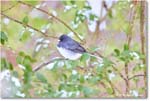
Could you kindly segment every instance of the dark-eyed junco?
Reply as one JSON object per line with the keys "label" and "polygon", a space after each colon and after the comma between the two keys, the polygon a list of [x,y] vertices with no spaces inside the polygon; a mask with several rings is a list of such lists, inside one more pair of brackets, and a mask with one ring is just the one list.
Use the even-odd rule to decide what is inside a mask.
{"label": "dark-eyed junco", "polygon": [[59,43],[57,44],[57,48],[61,55],[68,59],[72,60],[76,60],[80,58],[82,55],[82,54],[86,52],[86,51],[79,43],[68,36],[66,35],[61,35],[59,38]]}

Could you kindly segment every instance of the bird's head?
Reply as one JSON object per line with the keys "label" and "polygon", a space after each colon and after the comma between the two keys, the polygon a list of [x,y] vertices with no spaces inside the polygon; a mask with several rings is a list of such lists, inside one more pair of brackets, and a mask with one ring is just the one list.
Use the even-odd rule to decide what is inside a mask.
{"label": "bird's head", "polygon": [[59,37],[59,41],[71,40],[70,39],[70,37],[64,34]]}

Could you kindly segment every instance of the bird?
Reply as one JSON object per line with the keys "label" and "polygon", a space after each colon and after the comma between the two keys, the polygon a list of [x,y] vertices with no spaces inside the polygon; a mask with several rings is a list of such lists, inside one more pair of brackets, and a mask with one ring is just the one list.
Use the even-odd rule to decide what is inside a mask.
{"label": "bird", "polygon": [[79,42],[76,41],[70,37],[64,34],[59,37],[59,41],[57,45],[57,48],[60,54],[67,59],[71,60],[75,60],[79,59],[82,55],[83,54],[87,52],[85,48],[81,46]]}

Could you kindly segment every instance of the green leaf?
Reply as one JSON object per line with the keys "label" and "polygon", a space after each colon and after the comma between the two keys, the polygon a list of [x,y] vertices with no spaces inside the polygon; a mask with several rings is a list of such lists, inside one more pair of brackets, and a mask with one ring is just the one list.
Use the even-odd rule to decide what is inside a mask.
{"label": "green leaf", "polygon": [[75,0],[71,0],[70,2],[72,5],[75,4]]}
{"label": "green leaf", "polygon": [[81,75],[79,81],[80,79],[80,83],[84,83],[85,79],[84,81],[84,77],[85,76]]}
{"label": "green leaf", "polygon": [[84,62],[91,57],[90,56],[88,53],[84,53],[81,57],[80,61]]}
{"label": "green leaf", "polygon": [[90,83],[94,84],[98,83],[98,82],[100,79],[98,76],[97,77],[93,77],[88,80]]}
{"label": "green leaf", "polygon": [[120,55],[120,51],[117,49],[114,50],[114,51],[116,54],[116,56],[119,56]]}
{"label": "green leaf", "polygon": [[108,13],[109,18],[110,18],[114,17],[112,16],[112,12],[111,9]]}
{"label": "green leaf", "polygon": [[25,16],[22,21],[24,24],[28,24],[29,21],[28,16]]}
{"label": "green leaf", "polygon": [[6,34],[2,31],[0,33],[1,44],[3,44],[4,45],[7,40],[8,42],[8,38]]}
{"label": "green leaf", "polygon": [[90,20],[93,21],[94,21],[95,15],[94,14],[90,14]]}
{"label": "green leaf", "polygon": [[106,89],[109,94],[112,94],[113,92],[114,91],[110,88],[108,88]]}
{"label": "green leaf", "polygon": [[104,66],[105,65],[101,64],[97,66],[96,71],[99,73],[103,72],[104,68]]}
{"label": "green leaf", "polygon": [[88,87],[82,87],[82,91],[83,91],[85,97],[89,97],[90,95],[94,93],[94,90]]}
{"label": "green leaf", "polygon": [[26,31],[22,31],[20,34],[19,32],[19,40],[24,42],[27,41],[30,37],[31,33],[29,31],[25,30]]}
{"label": "green leaf", "polygon": [[107,58],[103,58],[103,61],[104,67],[108,67],[112,65],[114,63],[112,62],[108,59]]}
{"label": "green leaf", "polygon": [[126,43],[124,46],[124,50],[129,50],[129,47]]}
{"label": "green leaf", "polygon": [[0,62],[1,60],[0,69],[2,70],[6,69],[13,70],[13,65],[9,62],[6,60],[8,59],[2,58],[1,58]]}
{"label": "green leaf", "polygon": [[47,83],[47,80],[44,75],[40,73],[36,73],[36,75],[37,79],[44,83]]}

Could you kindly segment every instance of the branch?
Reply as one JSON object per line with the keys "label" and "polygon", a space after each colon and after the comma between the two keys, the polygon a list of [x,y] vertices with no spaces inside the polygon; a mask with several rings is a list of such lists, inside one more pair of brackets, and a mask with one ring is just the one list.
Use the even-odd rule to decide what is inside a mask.
{"label": "branch", "polygon": [[99,20],[99,24],[103,22],[106,18],[109,13],[112,9],[116,3],[113,3],[111,7],[107,9],[107,13]]}
{"label": "branch", "polygon": [[18,2],[8,8],[6,9],[1,11],[1,12],[5,12],[12,9],[13,8],[18,4]]}
{"label": "branch", "polygon": [[[146,1],[141,1],[140,4],[141,8],[140,17],[140,33],[141,47],[141,52],[144,56],[145,54],[145,38],[144,33],[145,35],[144,30],[145,25],[144,27],[145,13],[145,9]],[[147,82],[146,76],[147,72],[145,69],[144,72],[143,70],[145,77],[144,75],[144,80],[145,86],[146,88]],[[146,59],[144,59],[142,61],[144,65],[146,63]],[[145,93],[146,95],[146,91],[145,89]]]}
{"label": "branch", "polygon": [[61,58],[56,58],[58,59],[53,59],[46,62],[42,63],[36,67],[34,69],[33,67],[33,72],[36,72],[37,71],[44,66],[45,66],[55,61],[65,60],[67,59]]}
{"label": "branch", "polygon": [[29,4],[25,3],[21,1],[17,1],[20,3],[27,6],[38,10],[52,17],[64,25],[75,34],[75,35],[82,43],[83,40],[77,35],[79,34],[75,32],[70,26],[65,23],[67,22],[65,22],[59,18],[53,15],[53,14],[46,11],[42,9],[38,8],[35,7]]}
{"label": "branch", "polygon": [[58,37],[52,36],[50,36],[44,33],[38,29],[35,28],[30,25],[26,24],[25,24],[22,22],[16,19],[10,17],[2,13],[1,14],[1,15],[13,21],[22,25],[30,28],[34,30],[35,30],[35,31],[40,33],[46,37],[51,37],[57,39],[58,39]]}
{"label": "branch", "polygon": [[140,77],[141,76],[142,77],[147,75],[142,74],[138,74],[136,75],[135,75],[129,78],[129,80],[130,80],[136,77]]}

